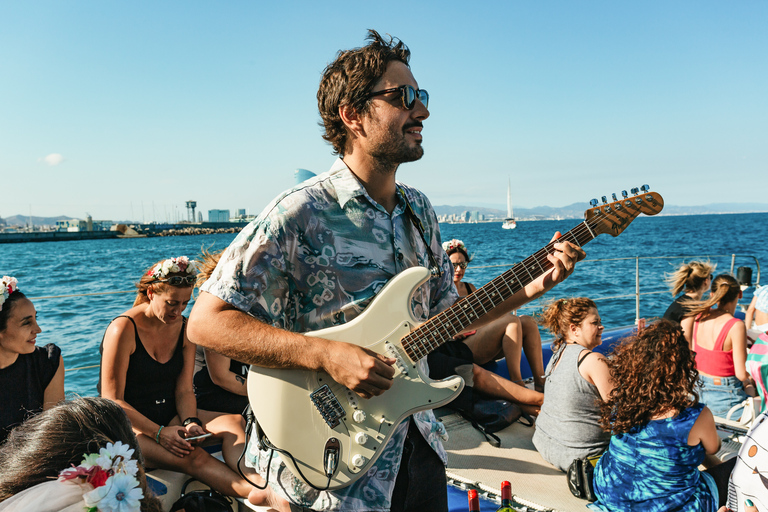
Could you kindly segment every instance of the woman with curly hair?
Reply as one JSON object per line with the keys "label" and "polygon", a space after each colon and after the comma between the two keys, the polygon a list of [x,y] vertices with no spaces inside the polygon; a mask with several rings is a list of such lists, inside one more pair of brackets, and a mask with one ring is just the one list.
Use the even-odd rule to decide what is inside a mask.
{"label": "woman with curly hair", "polygon": [[728,274],[720,274],[712,282],[709,299],[705,301],[692,301],[686,304],[688,312],[681,325],[695,355],[697,367],[701,377],[700,395],[702,400],[716,416],[725,417],[732,407],[741,403],[749,396],[756,396],[757,392],[753,381],[746,370],[747,350],[746,328],[744,322],[734,316],[738,302],[742,295],[739,283],[734,277]]}
{"label": "woman with curly hair", "polygon": [[[605,511],[639,510],[648,511],[715,511],[719,505],[725,504],[729,476],[735,460],[716,466],[717,459],[712,457],[721,447],[711,410],[698,401],[696,390],[698,374],[694,357],[680,327],[669,321],[663,320],[644,329],[636,336],[623,341],[607,360],[611,378],[617,384],[601,407],[600,424],[613,433],[609,447],[597,464],[594,475],[594,489],[598,500],[589,506],[592,510]],[[703,463],[712,469],[700,473],[698,466]]]}
{"label": "woman with curly hair", "polygon": [[613,386],[604,356],[591,350],[601,344],[602,324],[596,305],[592,300],[583,297],[553,301],[543,312],[541,322],[557,337],[552,344],[553,353],[546,370],[546,391],[532,441],[544,459],[563,471],[567,471],[573,460],[598,455],[606,449],[611,436],[599,427],[599,401],[607,398]]}

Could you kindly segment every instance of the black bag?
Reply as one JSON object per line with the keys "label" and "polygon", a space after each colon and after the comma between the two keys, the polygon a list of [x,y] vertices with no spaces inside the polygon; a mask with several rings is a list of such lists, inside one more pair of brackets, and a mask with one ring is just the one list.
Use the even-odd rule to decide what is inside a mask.
{"label": "black bag", "polygon": [[[517,405],[506,400],[493,398],[476,391],[470,386],[465,386],[458,396],[450,403],[445,406],[458,412],[486,437],[489,443],[497,447],[501,446],[500,438],[493,433],[500,431],[518,420],[526,426],[532,426],[534,420]],[[468,346],[461,341],[451,340],[429,354],[428,359],[431,379],[441,379],[456,374],[456,367],[474,364],[472,353]]]}
{"label": "black bag", "polygon": [[567,471],[567,477],[568,487],[570,491],[575,497],[592,502],[596,501],[593,484],[594,465],[600,456],[585,457],[580,459],[574,459]]}
{"label": "black bag", "polygon": [[175,512],[181,510],[188,512],[232,512],[233,499],[222,494],[212,489],[197,490],[186,493],[186,489],[189,483],[195,481],[195,479],[189,479],[183,485],[180,498],[171,506],[170,512]]}

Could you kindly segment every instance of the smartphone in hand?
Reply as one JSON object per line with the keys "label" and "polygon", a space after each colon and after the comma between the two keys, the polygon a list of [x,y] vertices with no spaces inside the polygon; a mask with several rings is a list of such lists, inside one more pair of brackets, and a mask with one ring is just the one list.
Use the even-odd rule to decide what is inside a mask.
{"label": "smartphone in hand", "polygon": [[209,437],[213,435],[212,433],[207,433],[200,435],[196,436],[188,437],[185,438],[186,441],[193,441],[203,439]]}

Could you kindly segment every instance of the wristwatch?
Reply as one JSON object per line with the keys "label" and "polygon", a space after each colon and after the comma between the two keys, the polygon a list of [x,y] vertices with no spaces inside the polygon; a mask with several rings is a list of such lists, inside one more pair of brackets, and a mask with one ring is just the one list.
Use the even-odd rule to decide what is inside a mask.
{"label": "wristwatch", "polygon": [[203,421],[196,417],[189,417],[183,421],[182,426],[186,427],[187,426],[192,423],[197,424],[197,425],[202,427],[203,425]]}

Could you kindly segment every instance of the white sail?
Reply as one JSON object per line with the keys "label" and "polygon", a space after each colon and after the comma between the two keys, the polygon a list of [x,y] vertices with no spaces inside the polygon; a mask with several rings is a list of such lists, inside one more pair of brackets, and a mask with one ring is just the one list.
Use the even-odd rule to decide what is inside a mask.
{"label": "white sail", "polygon": [[502,229],[512,229],[516,228],[516,222],[514,218],[512,202],[511,185],[511,180],[508,179],[507,204],[507,217],[504,221],[502,225]]}

